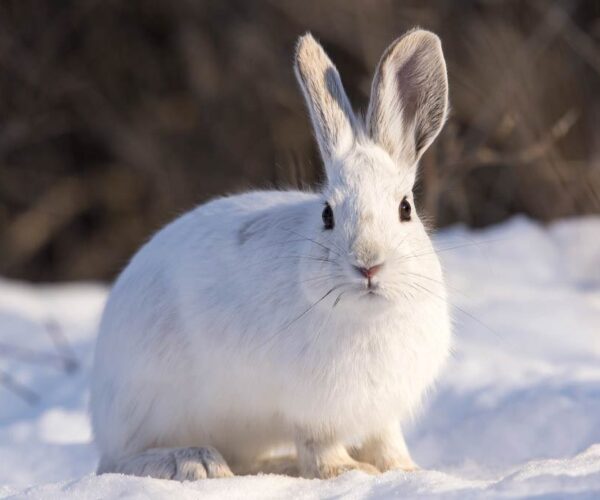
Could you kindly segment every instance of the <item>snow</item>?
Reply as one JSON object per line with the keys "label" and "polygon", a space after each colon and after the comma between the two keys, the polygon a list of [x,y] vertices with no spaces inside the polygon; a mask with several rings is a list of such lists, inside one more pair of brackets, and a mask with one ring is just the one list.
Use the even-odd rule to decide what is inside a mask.
{"label": "snow", "polygon": [[[183,483],[115,475],[95,476],[96,456],[86,411],[88,381],[97,322],[106,296],[106,286],[91,284],[35,286],[0,280],[0,379],[6,382],[0,388],[0,497],[52,499],[107,498],[308,498],[487,497],[600,498],[600,216],[561,221],[545,227],[521,217],[479,232],[456,227],[440,232],[435,239],[447,273],[456,327],[456,350],[423,414],[408,428],[408,440],[414,456],[423,469],[415,473],[391,472],[374,477],[355,471],[326,482],[268,475]],[[26,391],[20,397],[6,387],[13,382],[15,391]],[[64,360],[77,359],[77,367]]]}

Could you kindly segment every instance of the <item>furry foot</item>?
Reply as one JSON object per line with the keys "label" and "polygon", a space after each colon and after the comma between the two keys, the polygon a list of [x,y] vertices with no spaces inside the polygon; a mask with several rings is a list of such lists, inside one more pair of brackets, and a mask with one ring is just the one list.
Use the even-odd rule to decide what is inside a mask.
{"label": "furry foot", "polygon": [[419,470],[419,466],[413,462],[411,458],[409,457],[393,458],[383,457],[377,461],[376,459],[376,464],[381,472],[386,472],[390,470],[402,470],[406,472],[413,472]]}
{"label": "furry foot", "polygon": [[329,479],[352,470],[359,470],[371,474],[377,474],[380,472],[374,465],[360,461],[355,460],[349,455],[347,450],[342,443],[330,440],[326,441],[321,441],[310,438],[306,439],[301,434],[296,441],[296,447],[298,455],[298,464],[301,477],[312,478]]}
{"label": "furry foot", "polygon": [[321,464],[318,468],[318,473],[317,477],[321,479],[328,479],[333,478],[350,471],[355,470],[359,470],[372,475],[379,474],[380,472],[377,468],[370,464],[356,461],[351,461],[351,462],[335,464]]}
{"label": "furry foot", "polygon": [[232,477],[233,475],[229,467],[219,452],[214,447],[190,447],[188,448],[162,448],[151,449],[135,456],[123,459],[117,462],[113,470],[107,470],[103,472],[115,472],[143,477],[148,476],[161,479],[169,479],[181,481],[189,480],[191,481],[208,478]]}
{"label": "furry foot", "polygon": [[315,464],[307,470],[300,474],[299,466],[297,457],[293,456],[284,456],[278,457],[266,458],[257,462],[253,467],[244,471],[243,474],[270,474],[285,475],[295,477],[299,476],[326,479],[332,478],[352,470],[359,470],[371,474],[378,474],[379,470],[370,464],[356,461],[351,459],[338,463],[327,463]]}
{"label": "furry foot", "polygon": [[351,448],[350,455],[356,460],[372,464],[382,472],[393,470],[401,470],[409,472],[418,470],[419,468],[411,458],[399,426],[395,425],[391,425],[388,429],[384,430],[380,435],[372,436],[366,440],[360,448]]}
{"label": "furry foot", "polygon": [[414,462],[408,454],[386,454],[374,455],[371,453],[366,453],[364,449],[360,449],[352,448],[349,452],[352,458],[358,461],[374,464],[377,469],[382,472],[386,472],[392,470],[402,470],[407,472],[411,472],[419,470],[419,466]]}

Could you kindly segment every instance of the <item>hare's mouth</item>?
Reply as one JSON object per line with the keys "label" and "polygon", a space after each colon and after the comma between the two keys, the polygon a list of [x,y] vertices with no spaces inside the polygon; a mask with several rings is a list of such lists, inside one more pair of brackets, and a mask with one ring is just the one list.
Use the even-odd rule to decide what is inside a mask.
{"label": "hare's mouth", "polygon": [[381,288],[376,285],[375,286],[363,287],[360,290],[360,294],[361,298],[364,298],[368,300],[387,299],[382,292]]}
{"label": "hare's mouth", "polygon": [[380,295],[381,289],[379,282],[375,282],[370,280],[362,286],[362,290],[364,290],[365,291],[367,295]]}
{"label": "hare's mouth", "polygon": [[370,298],[379,297],[383,297],[381,284],[380,284],[379,280],[368,279],[355,282],[352,287],[355,291],[361,297],[366,297]]}

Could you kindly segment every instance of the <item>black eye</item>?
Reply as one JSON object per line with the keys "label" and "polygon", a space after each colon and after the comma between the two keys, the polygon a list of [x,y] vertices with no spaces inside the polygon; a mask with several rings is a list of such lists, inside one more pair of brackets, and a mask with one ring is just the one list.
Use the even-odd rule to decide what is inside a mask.
{"label": "black eye", "polygon": [[327,203],[326,203],[322,213],[322,218],[325,230],[329,230],[333,229],[334,225],[334,219],[333,212],[329,204]]}
{"label": "black eye", "polygon": [[400,205],[399,210],[400,220],[403,221],[407,221],[411,220],[411,214],[412,208],[410,203],[407,199],[406,196],[402,201]]}

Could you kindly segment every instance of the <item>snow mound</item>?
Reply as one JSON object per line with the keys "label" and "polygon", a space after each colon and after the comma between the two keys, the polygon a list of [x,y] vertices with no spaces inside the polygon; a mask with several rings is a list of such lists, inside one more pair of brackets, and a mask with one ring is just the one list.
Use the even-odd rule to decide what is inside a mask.
{"label": "snow mound", "polygon": [[97,322],[106,296],[106,288],[99,285],[32,286],[0,280],[0,497],[53,499],[106,498],[309,498],[486,497],[521,497],[526,496],[600,498],[600,217],[564,220],[547,228],[520,217],[499,226],[476,232],[458,226],[441,232],[434,238],[447,273],[456,328],[456,349],[423,415],[408,430],[408,441],[415,458],[424,470],[415,473],[391,472],[373,477],[354,471],[329,482],[267,475],[182,483],[116,475],[94,476],[97,456],[93,446],[87,412],[87,388]]}

